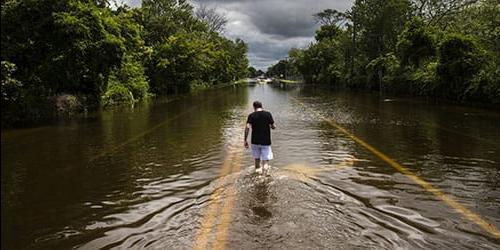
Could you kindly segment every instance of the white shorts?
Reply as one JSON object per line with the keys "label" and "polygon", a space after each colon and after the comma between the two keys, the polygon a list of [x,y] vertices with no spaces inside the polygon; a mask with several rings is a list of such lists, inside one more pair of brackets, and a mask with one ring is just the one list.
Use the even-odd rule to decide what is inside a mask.
{"label": "white shorts", "polygon": [[272,160],[273,158],[273,153],[270,145],[261,145],[251,144],[252,154],[254,159],[267,160]]}

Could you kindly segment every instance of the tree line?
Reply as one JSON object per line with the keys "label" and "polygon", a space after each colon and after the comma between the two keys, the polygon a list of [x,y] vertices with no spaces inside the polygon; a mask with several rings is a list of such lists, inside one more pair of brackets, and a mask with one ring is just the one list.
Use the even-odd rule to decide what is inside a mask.
{"label": "tree line", "polygon": [[305,48],[294,48],[289,51],[289,60],[281,61],[269,69],[275,71],[279,69],[287,69],[290,74],[301,74],[306,82],[329,85],[333,87],[377,91],[384,93],[425,96],[461,101],[500,103],[500,6],[496,0],[356,0],[352,8],[345,12],[327,9],[313,16],[320,25],[315,35],[315,41]]}
{"label": "tree line", "polygon": [[202,6],[196,10],[187,0],[143,0],[140,8],[112,5],[112,1],[104,0],[7,0],[1,2],[1,60],[2,124],[43,118],[53,114],[53,102],[51,98],[65,94],[73,97],[72,101],[84,109],[119,103],[130,103],[155,95],[173,94],[230,82],[246,76],[248,64],[246,55],[247,45],[241,40],[229,40],[221,35],[227,20],[215,10]]}

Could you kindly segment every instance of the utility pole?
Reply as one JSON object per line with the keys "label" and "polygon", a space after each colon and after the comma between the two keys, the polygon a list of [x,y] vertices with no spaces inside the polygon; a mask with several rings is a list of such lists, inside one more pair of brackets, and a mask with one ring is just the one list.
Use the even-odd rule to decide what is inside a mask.
{"label": "utility pole", "polygon": [[355,12],[352,12],[351,15],[351,20],[353,24],[352,31],[353,32],[352,37],[352,48],[350,62],[350,70],[349,81],[351,85],[353,83],[355,62],[356,52],[356,42],[357,26]]}
{"label": "utility pole", "polygon": [[285,81],[288,77],[287,71],[288,65],[289,57],[285,57]]}
{"label": "utility pole", "polygon": [[379,95],[381,99],[382,96],[383,82],[382,77],[383,79],[383,74],[382,69],[380,69],[378,70],[379,86]]}

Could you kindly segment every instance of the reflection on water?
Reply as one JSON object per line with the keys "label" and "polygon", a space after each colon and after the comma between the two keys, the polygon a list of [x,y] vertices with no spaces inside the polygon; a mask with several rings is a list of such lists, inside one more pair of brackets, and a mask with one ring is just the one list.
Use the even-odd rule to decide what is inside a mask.
{"label": "reflection on water", "polygon": [[[401,99],[381,100],[376,96],[327,92],[322,90],[289,86],[285,89],[263,85],[209,91],[170,102],[159,102],[95,114],[86,118],[38,128],[2,131],[2,249],[33,248],[132,248],[191,249],[202,228],[202,221],[213,221],[207,230],[209,246],[215,246],[216,238],[225,237],[225,247],[232,249],[283,249],[364,248],[387,249],[402,248],[499,249],[499,240],[459,214],[440,200],[327,124],[314,114],[291,100],[290,95],[299,99],[309,107],[334,120],[394,159],[498,228],[500,224],[498,207],[500,203],[499,182],[500,144],[499,112],[453,106],[441,106]],[[238,165],[243,124],[254,100],[262,101],[265,109],[272,112],[278,128],[273,133],[273,150],[275,155],[269,177],[254,173],[250,151],[245,151]],[[227,226],[227,237],[215,235]],[[214,218],[208,219],[210,208],[214,210]],[[232,166],[223,172],[226,161]]]}

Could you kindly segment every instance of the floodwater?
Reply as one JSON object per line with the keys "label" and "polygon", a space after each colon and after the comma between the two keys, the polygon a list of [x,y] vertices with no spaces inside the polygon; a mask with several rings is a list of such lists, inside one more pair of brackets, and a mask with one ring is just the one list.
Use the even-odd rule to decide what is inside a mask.
{"label": "floodwater", "polygon": [[[388,99],[373,95],[341,93],[303,87],[282,88],[269,85],[253,85],[208,91],[169,102],[152,103],[94,114],[87,117],[36,128],[1,131],[1,249],[112,249],[192,249],[221,248],[236,249],[500,249],[498,230],[500,223],[500,112],[452,105],[434,105],[411,99]],[[273,114],[277,127],[272,133],[274,157],[269,176],[261,176],[253,171],[251,153],[243,148],[244,122],[254,100],[260,100]],[[400,172],[327,121],[333,121],[409,171]],[[409,172],[430,186],[424,187],[408,176]]]}

